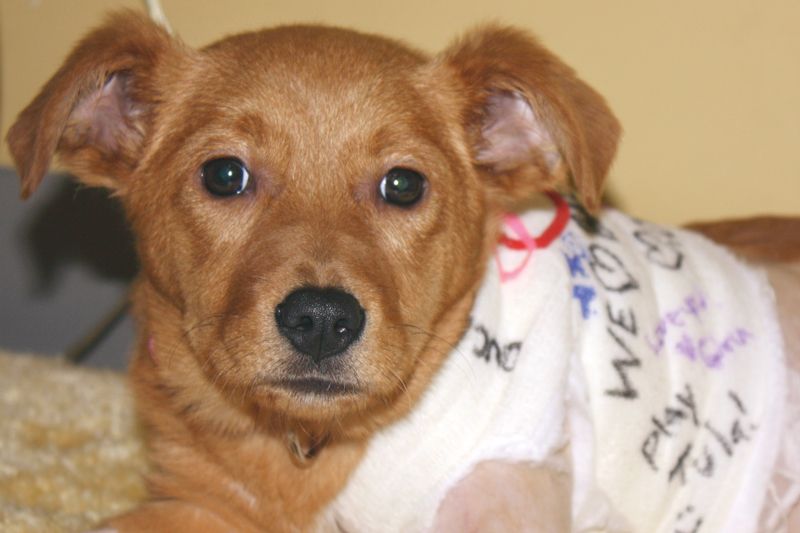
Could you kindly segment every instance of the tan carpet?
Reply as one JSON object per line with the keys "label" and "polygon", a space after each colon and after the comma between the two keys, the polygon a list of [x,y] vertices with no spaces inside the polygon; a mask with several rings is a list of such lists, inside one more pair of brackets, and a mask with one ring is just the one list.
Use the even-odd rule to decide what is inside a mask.
{"label": "tan carpet", "polygon": [[140,474],[147,468],[142,445],[134,420],[131,398],[122,374],[75,367],[57,359],[8,354],[0,350],[0,529],[3,533],[82,531],[90,528],[101,519],[129,508],[146,495]]}

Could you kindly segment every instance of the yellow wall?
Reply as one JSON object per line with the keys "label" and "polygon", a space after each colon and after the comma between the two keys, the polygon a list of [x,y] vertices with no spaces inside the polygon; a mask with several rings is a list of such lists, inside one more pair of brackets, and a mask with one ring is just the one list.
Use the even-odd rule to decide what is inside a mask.
{"label": "yellow wall", "polygon": [[[203,45],[227,33],[281,23],[300,21],[325,22],[395,36],[431,52],[443,48],[454,35],[480,21],[497,20],[529,28],[607,97],[625,127],[624,140],[611,176],[613,197],[621,206],[642,217],[668,222],[763,213],[800,214],[800,2],[793,0],[677,0],[666,2],[635,2],[627,0],[406,0],[402,2],[378,2],[374,0],[161,0],[166,13],[177,33],[191,45]],[[114,6],[143,6],[142,0],[1,0],[2,131],[58,65],[77,38]],[[4,145],[0,163],[10,161]]]}

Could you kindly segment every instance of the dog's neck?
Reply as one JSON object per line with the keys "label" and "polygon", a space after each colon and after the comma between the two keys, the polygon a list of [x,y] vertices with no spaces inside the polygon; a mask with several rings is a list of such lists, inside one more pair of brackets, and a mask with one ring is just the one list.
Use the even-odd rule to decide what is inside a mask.
{"label": "dog's neck", "polygon": [[326,433],[322,435],[303,435],[291,430],[287,430],[285,436],[287,448],[298,467],[305,467],[309,466],[328,443],[330,439],[330,434]]}

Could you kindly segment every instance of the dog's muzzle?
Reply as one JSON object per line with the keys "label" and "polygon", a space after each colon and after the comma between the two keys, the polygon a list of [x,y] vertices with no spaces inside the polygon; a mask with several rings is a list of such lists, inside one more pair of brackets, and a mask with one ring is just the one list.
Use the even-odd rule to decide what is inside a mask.
{"label": "dog's muzzle", "polygon": [[292,345],[297,351],[309,357],[316,363],[344,352],[359,338],[363,330],[366,318],[365,311],[354,296],[339,289],[331,288],[302,288],[292,292],[276,307],[275,317],[279,331]]}

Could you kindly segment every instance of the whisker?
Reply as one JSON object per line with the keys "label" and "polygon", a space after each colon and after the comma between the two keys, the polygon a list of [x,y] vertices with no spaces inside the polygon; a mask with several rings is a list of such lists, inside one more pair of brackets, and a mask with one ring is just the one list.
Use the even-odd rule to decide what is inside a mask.
{"label": "whisker", "polygon": [[406,381],[392,368],[385,368],[390,377],[394,378],[399,384],[404,394],[408,394],[408,389]]}
{"label": "whisker", "polygon": [[[461,363],[456,367],[462,370],[465,378],[474,386],[476,383],[476,377],[473,364],[473,357],[463,351],[459,346],[461,339],[468,333],[466,332],[455,342],[450,341],[435,333],[417,325],[408,323],[405,323],[390,327],[399,328],[405,328],[413,331],[417,334],[426,336],[432,340],[437,341],[444,345],[438,349],[442,351],[433,351],[435,355],[441,356],[452,352]],[[430,361],[426,360],[421,361],[417,360],[416,363],[426,364],[430,364]],[[426,351],[422,350],[420,354]]]}
{"label": "whisker", "polygon": [[200,319],[182,330],[184,338],[197,329],[213,326],[217,323],[226,318],[240,316],[235,313],[229,313],[218,313],[210,315]]}

